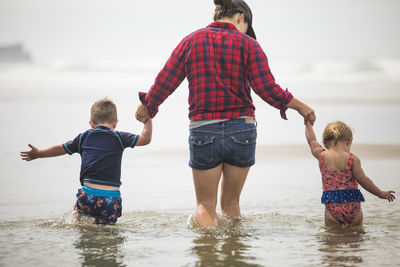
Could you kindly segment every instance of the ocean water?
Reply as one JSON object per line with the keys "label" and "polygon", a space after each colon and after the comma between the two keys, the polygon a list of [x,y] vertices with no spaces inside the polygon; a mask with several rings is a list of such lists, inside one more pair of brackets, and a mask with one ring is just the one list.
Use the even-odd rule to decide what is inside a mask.
{"label": "ocean water", "polygon": [[[213,229],[198,229],[191,219],[195,206],[195,198],[188,158],[187,86],[185,82],[160,108],[160,112],[154,120],[154,136],[151,146],[125,150],[122,169],[123,214],[115,227],[97,227],[88,219],[76,225],[71,211],[79,185],[79,155],[36,160],[28,163],[20,159],[19,152],[28,148],[27,143],[43,148],[68,141],[89,127],[89,111],[93,102],[107,95],[118,105],[119,121],[117,129],[139,133],[142,125],[134,120],[138,91],[147,91],[161,65],[159,62],[127,64],[119,62],[104,64],[48,63],[32,64],[0,64],[0,121],[2,128],[0,159],[0,266],[271,266],[400,266],[400,207],[397,199],[393,204],[379,199],[362,189],[366,202],[362,205],[364,213],[364,225],[360,227],[332,230],[324,227],[320,176],[316,160],[311,155],[305,142],[303,122],[296,112],[288,111],[289,122],[281,120],[277,111],[261,101],[254,95],[258,125],[258,142],[256,164],[251,170],[241,197],[242,219],[233,221],[220,217],[220,227]],[[382,189],[400,192],[398,173],[400,162],[399,116],[400,112],[400,61],[386,59],[368,62],[277,62],[272,65],[277,81],[284,81],[293,94],[314,108],[317,114],[315,129],[318,138],[328,122],[339,119],[348,123],[354,130],[354,151],[361,159],[365,172]]]}

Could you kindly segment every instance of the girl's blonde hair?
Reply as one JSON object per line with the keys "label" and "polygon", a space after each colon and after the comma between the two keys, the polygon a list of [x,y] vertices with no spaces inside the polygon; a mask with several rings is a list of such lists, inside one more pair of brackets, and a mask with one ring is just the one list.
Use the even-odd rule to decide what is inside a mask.
{"label": "girl's blonde hair", "polygon": [[336,121],[328,124],[325,129],[322,136],[324,145],[327,149],[331,144],[336,145],[338,141],[345,141],[352,140],[353,136],[351,128],[346,124],[345,123],[340,121]]}

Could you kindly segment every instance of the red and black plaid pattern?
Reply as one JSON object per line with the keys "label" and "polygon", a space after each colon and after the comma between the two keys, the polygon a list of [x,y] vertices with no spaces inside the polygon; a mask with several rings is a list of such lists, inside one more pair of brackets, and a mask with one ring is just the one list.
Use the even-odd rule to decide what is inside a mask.
{"label": "red and black plaid pattern", "polygon": [[159,73],[153,85],[148,93],[139,93],[140,101],[147,106],[150,117],[154,117],[158,111],[158,108],[170,94],[172,94],[186,77],[189,84],[189,119],[196,120],[230,119],[242,116],[249,116],[254,117],[254,107],[251,96],[251,88],[265,101],[276,108],[281,110],[281,116],[285,119],[286,104],[292,100],[292,94],[275,83],[274,77],[269,69],[267,57],[256,40],[238,31],[233,24],[222,22],[213,22],[207,27],[194,32],[182,40],[174,50],[163,68]]}

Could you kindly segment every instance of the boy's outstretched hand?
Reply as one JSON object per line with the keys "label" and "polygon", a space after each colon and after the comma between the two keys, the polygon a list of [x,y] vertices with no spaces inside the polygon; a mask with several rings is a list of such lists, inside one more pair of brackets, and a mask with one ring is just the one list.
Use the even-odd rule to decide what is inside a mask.
{"label": "boy's outstretched hand", "polygon": [[20,154],[22,158],[22,160],[30,161],[38,158],[38,149],[32,145],[30,144],[27,145],[32,149],[30,151],[26,151],[20,152]]}
{"label": "boy's outstretched hand", "polygon": [[136,119],[141,122],[144,123],[148,120],[149,116],[148,114],[147,107],[142,104],[139,104],[137,110],[135,114]]}
{"label": "boy's outstretched hand", "polygon": [[26,151],[20,152],[20,154],[22,158],[22,160],[29,161],[39,158],[54,157],[66,154],[67,153],[64,149],[62,145],[57,145],[46,149],[40,150],[30,144],[27,145],[32,149],[30,151]]}

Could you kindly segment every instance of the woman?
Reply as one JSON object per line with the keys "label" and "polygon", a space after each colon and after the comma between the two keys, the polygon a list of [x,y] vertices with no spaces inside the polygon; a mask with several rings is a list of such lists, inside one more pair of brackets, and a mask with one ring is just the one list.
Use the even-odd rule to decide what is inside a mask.
{"label": "woman", "polygon": [[135,117],[142,122],[157,115],[159,105],[187,78],[189,83],[190,153],[189,165],[192,170],[197,202],[196,221],[201,227],[218,226],[216,210],[218,187],[222,175],[220,202],[223,215],[229,218],[239,218],[241,213],[239,203],[240,195],[250,168],[254,163],[256,135],[255,109],[250,94],[251,88],[266,102],[280,110],[282,118],[286,119],[285,110],[289,108],[296,110],[303,116],[305,121],[309,121],[313,124],[315,120],[315,114],[311,108],[294,98],[290,92],[281,89],[270,72],[266,56],[257,41],[252,25],[252,12],[243,0],[214,0],[216,7],[213,23],[204,28],[194,32],[180,42],[157,77],[148,93],[138,93],[141,101]]}

